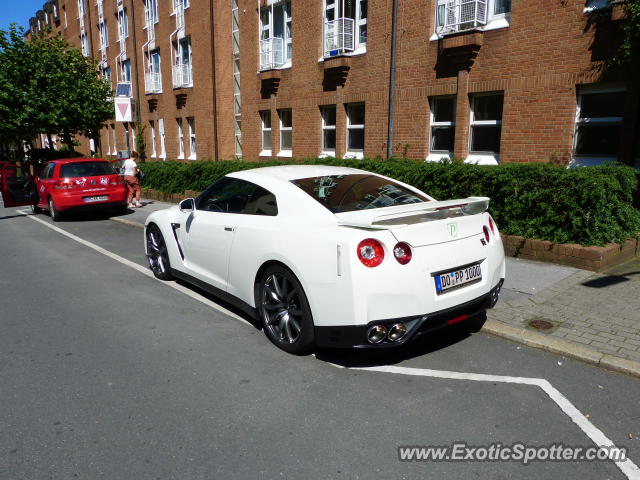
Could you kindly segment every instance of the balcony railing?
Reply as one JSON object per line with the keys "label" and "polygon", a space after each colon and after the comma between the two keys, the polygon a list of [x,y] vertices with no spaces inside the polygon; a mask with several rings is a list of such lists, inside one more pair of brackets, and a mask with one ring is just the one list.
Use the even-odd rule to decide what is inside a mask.
{"label": "balcony railing", "polygon": [[154,22],[152,17],[147,17],[146,20],[147,38],[148,42],[151,42],[155,40],[155,27]]}
{"label": "balcony railing", "polygon": [[488,0],[447,0],[443,14],[444,18],[439,19],[438,33],[443,34],[460,32],[477,28],[486,24],[487,20],[487,6]]}
{"label": "balcony railing", "polygon": [[162,91],[162,82],[161,73],[157,72],[145,73],[145,89],[146,93],[158,93]]}
{"label": "balcony railing", "polygon": [[275,37],[260,41],[260,69],[264,70],[281,67],[284,63],[284,38]]}
{"label": "balcony railing", "polygon": [[180,64],[178,65],[174,65],[173,70],[173,84],[174,88],[188,87],[192,85],[192,70],[190,64]]}
{"label": "balcony railing", "polygon": [[354,20],[351,18],[342,17],[335,20],[325,22],[324,35],[324,56],[328,57],[337,55],[354,50],[355,39],[354,34]]}

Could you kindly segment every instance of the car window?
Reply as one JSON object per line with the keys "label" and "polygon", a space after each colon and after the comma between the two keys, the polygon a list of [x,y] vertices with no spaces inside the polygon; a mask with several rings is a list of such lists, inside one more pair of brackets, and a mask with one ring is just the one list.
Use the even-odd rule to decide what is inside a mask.
{"label": "car window", "polygon": [[375,175],[360,174],[315,177],[293,180],[292,182],[332,212],[336,213],[424,202],[430,201],[428,197],[419,194],[393,181],[385,179]]}
{"label": "car window", "polygon": [[55,164],[51,163],[47,165],[46,166],[41,176],[41,179],[48,179],[52,177],[53,170],[55,166]]}
{"label": "car window", "polygon": [[60,178],[92,176],[109,175],[116,173],[109,163],[105,161],[100,162],[87,162],[71,163],[62,165],[60,172]]}
{"label": "car window", "polygon": [[277,214],[277,205],[275,197],[272,193],[261,187],[250,182],[238,179],[227,177],[223,177],[205,190],[196,200],[196,209],[205,211],[273,216]]}
{"label": "car window", "polygon": [[258,215],[276,216],[278,213],[277,203],[275,195],[260,186],[256,186],[254,191],[250,199],[242,213]]}

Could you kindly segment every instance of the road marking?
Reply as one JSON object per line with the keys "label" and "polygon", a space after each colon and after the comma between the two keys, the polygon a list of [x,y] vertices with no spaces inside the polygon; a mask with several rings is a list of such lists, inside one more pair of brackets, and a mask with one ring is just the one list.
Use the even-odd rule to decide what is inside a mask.
{"label": "road marking", "polygon": [[[372,367],[349,367],[348,370],[357,370],[436,378],[485,382],[532,385],[541,388],[572,421],[593,441],[596,446],[616,448],[614,443],[599,429],[592,423],[559,391],[545,379],[537,378],[505,376],[459,372],[390,366]],[[236,314],[228,310],[192,291],[172,281],[160,281],[146,268],[66,231],[22,210],[15,210],[19,213],[75,241],[127,266],[204,304],[245,324],[251,326],[251,324]],[[631,480],[640,480],[640,468],[628,458],[623,461],[617,460],[612,462]],[[346,368],[336,364],[330,364],[338,368]]]}
{"label": "road marking", "polygon": [[[392,366],[379,366],[375,367],[349,367],[349,370],[359,370],[436,378],[501,383],[530,385],[540,387],[573,422],[593,441],[596,446],[602,447],[617,448],[613,442],[599,429],[591,422],[559,391],[546,380],[541,378],[517,377],[446,371]],[[640,480],[640,468],[627,457],[624,461],[618,460],[612,462],[631,480]]]}
{"label": "road marking", "polygon": [[160,283],[176,290],[206,305],[247,325],[252,326],[252,324],[235,313],[230,311],[197,293],[173,281],[163,281],[156,279],[152,272],[147,268],[120,256],[93,243],[81,238],[58,227],[50,224],[24,210],[15,210],[19,213],[75,241],[127,266]]}

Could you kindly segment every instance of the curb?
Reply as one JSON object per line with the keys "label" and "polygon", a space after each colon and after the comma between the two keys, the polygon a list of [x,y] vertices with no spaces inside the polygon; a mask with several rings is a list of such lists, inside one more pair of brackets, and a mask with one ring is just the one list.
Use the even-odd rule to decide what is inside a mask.
{"label": "curb", "polygon": [[612,355],[603,353],[595,349],[579,345],[556,338],[533,332],[524,328],[518,328],[508,325],[496,320],[488,319],[484,325],[481,331],[535,348],[579,360],[592,365],[640,378],[640,362],[625,359]]}
{"label": "curb", "polygon": [[144,224],[130,220],[125,219],[118,217],[109,217],[109,220],[120,223],[130,226],[142,229],[144,229]]}

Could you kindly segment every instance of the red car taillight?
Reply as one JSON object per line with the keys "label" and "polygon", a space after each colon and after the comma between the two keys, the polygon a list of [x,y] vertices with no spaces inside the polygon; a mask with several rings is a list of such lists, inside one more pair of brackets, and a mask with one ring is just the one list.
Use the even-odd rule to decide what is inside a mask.
{"label": "red car taillight", "polygon": [[395,246],[393,250],[394,256],[399,264],[405,265],[411,261],[412,257],[412,252],[411,248],[408,244],[403,242],[398,242]]}
{"label": "red car taillight", "polygon": [[72,189],[77,187],[76,183],[68,179],[60,179],[54,184],[54,188],[57,189]]}
{"label": "red car taillight", "polygon": [[489,230],[487,227],[488,226],[483,226],[483,231],[486,242],[489,243],[490,239]]}
{"label": "red car taillight", "polygon": [[111,178],[109,184],[114,186],[123,184],[124,183],[121,177],[119,176]]}
{"label": "red car taillight", "polygon": [[382,244],[377,240],[369,238],[364,240],[363,240],[358,244],[357,251],[358,257],[362,264],[368,267],[375,267],[381,264],[384,258],[384,250]]}
{"label": "red car taillight", "polygon": [[489,226],[492,233],[495,237],[495,229],[493,220],[491,216],[489,214]]}

